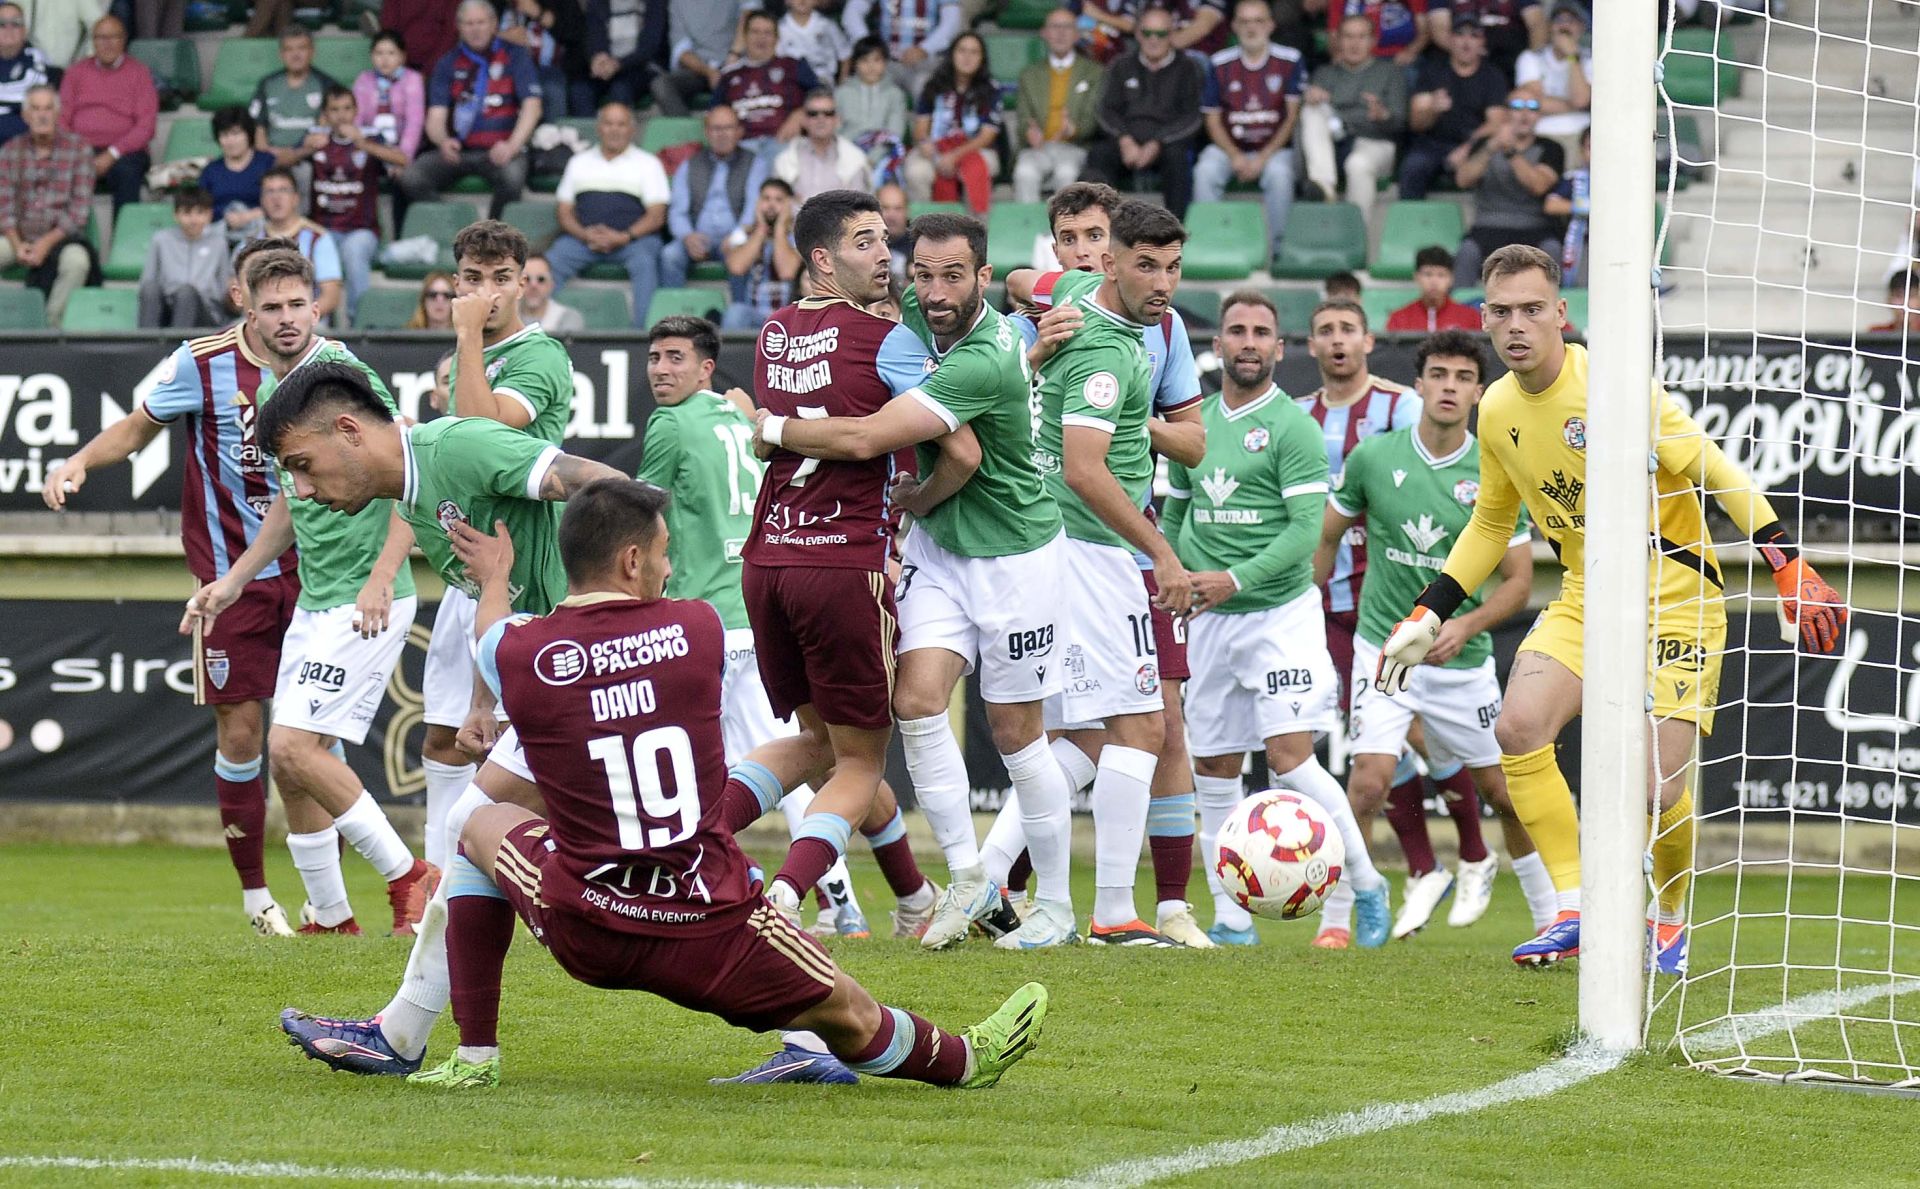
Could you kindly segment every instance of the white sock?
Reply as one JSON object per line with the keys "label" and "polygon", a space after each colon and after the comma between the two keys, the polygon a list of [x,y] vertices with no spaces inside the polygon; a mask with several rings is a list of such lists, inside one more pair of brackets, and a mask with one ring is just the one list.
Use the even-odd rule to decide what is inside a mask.
{"label": "white sock", "polygon": [[261,888],[243,889],[243,911],[250,916],[259,914],[275,903],[269,888]]}
{"label": "white sock", "polygon": [[1522,888],[1536,931],[1551,923],[1557,912],[1557,895],[1549,874],[1536,851],[1512,860],[1512,868]]}
{"label": "white sock", "polygon": [[1579,912],[1581,908],[1581,889],[1577,885],[1569,889],[1556,891],[1556,912]]}
{"label": "white sock", "polygon": [[1016,792],[1010,789],[981,846],[982,863],[988,879],[992,880],[997,886],[1005,887],[1013,863],[1027,846],[1019,799]]}
{"label": "white sock", "polygon": [[781,1032],[782,1044],[818,1054],[830,1055],[830,1051],[820,1037],[811,1031],[801,1030]]}
{"label": "white sock", "polygon": [[815,795],[809,786],[801,786],[783,796],[778,805],[787,823],[790,837],[797,833],[809,810]]}
{"label": "white sock", "polygon": [[426,821],[423,849],[425,861],[443,870],[447,867],[449,858],[446,842],[445,826],[448,809],[473,780],[477,770],[475,765],[450,765],[430,759],[422,759],[426,788]]}
{"label": "white sock", "polygon": [[349,809],[335,818],[334,827],[347,842],[367,860],[384,879],[390,882],[406,874],[412,867],[415,858],[370,793],[364,791]]}
{"label": "white sock", "polygon": [[339,834],[333,826],[307,834],[288,833],[287,843],[293,862],[303,881],[308,902],[312,905],[314,918],[320,925],[332,927],[352,917],[340,861]]}
{"label": "white sock", "polygon": [[1372,862],[1365,837],[1354,814],[1346,793],[1314,756],[1310,756],[1292,771],[1273,777],[1278,784],[1310,797],[1332,816],[1339,830],[1346,852],[1344,882],[1350,882],[1355,890],[1369,890],[1383,886],[1384,880]]}
{"label": "white sock", "polygon": [[445,851],[450,860],[458,854],[461,836],[468,821],[478,809],[494,803],[491,797],[476,784],[469,784],[466,788],[447,810],[445,825]]}
{"label": "white sock", "polygon": [[905,759],[920,807],[931,826],[951,873],[981,866],[969,801],[969,780],[963,756],[946,714],[898,722]]}
{"label": "white sock", "polygon": [[1158,759],[1153,753],[1109,743],[1102,749],[1093,784],[1093,810],[1096,846],[1096,895],[1093,923],[1100,926],[1120,926],[1138,918],[1134,896],[1150,798],[1150,786]]}
{"label": "white sock", "polygon": [[1211,777],[1196,774],[1195,780],[1199,817],[1198,842],[1208,887],[1213,896],[1215,922],[1237,931],[1252,927],[1251,914],[1227,895],[1214,866],[1216,856],[1218,833],[1232,811],[1245,798],[1242,777]]}
{"label": "white sock", "polygon": [[1322,918],[1321,930],[1333,929],[1350,930],[1352,910],[1354,903],[1354,891],[1352,886],[1344,877],[1337,884],[1324,903],[1321,914]]}
{"label": "white sock", "polygon": [[475,1064],[480,1064],[498,1058],[500,1051],[499,1046],[471,1046],[461,1045],[456,1048],[455,1054],[459,1060]]}
{"label": "white sock", "polygon": [[1071,793],[1076,793],[1091,786],[1096,776],[1097,769],[1094,761],[1079,747],[1067,738],[1063,736],[1052,741],[1049,747],[1066,776]]}
{"label": "white sock", "polygon": [[1018,799],[1020,817],[1034,869],[1034,899],[1058,902],[1071,900],[1069,881],[1071,826],[1070,792],[1065,775],[1042,735],[1015,753],[1001,756]]}
{"label": "white sock", "polygon": [[415,926],[416,934],[399,991],[379,1015],[381,1033],[396,1052],[410,1061],[425,1052],[433,1027],[449,1002],[450,988],[445,930],[447,923],[447,880],[443,880],[423,911],[422,919]]}
{"label": "white sock", "polygon": [[816,885],[826,897],[831,910],[841,905],[853,905],[857,908],[857,900],[850,874],[843,856],[838,859]]}

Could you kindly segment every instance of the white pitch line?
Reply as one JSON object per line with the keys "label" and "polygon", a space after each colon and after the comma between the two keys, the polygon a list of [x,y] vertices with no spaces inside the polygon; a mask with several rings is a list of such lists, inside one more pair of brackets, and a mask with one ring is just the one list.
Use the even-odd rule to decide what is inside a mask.
{"label": "white pitch line", "polygon": [[1761,1011],[1732,1016],[1717,1024],[1681,1038],[1685,1047],[1706,1050],[1723,1050],[1743,1047],[1745,1042],[1757,1040],[1782,1032],[1789,1032],[1804,1024],[1813,1023],[1878,999],[1898,996],[1920,991],[1920,980],[1892,976],[1888,982],[1854,987],[1849,989],[1814,992]]}
{"label": "white pitch line", "polygon": [[0,1169],[25,1169],[69,1171],[136,1171],[173,1172],[197,1176],[280,1181],[321,1180],[348,1180],[371,1184],[495,1187],[502,1189],[769,1189],[749,1182],[673,1178],[665,1179],[504,1174],[469,1171],[450,1172],[396,1168],[364,1168],[327,1165],[317,1166],[275,1161],[243,1161],[194,1158],[98,1158],[67,1156],[0,1156]]}

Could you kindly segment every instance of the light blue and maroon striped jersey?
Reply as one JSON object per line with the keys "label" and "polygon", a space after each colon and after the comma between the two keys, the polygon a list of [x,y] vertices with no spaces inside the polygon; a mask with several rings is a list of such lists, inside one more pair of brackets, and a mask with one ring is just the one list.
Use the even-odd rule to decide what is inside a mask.
{"label": "light blue and maroon striped jersey", "polygon": [[[1328,407],[1322,389],[1296,400],[1321,426],[1327,452],[1331,483],[1337,484],[1349,452],[1365,437],[1418,424],[1422,403],[1412,390],[1370,374],[1367,389],[1358,400],[1342,407]],[[1325,609],[1331,612],[1357,611],[1365,563],[1365,524],[1362,518],[1352,526],[1337,548],[1333,569],[1325,585]]]}

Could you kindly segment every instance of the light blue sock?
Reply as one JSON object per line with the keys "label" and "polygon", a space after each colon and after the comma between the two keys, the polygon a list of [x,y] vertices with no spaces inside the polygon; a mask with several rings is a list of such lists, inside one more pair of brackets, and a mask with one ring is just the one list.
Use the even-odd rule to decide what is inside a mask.
{"label": "light blue sock", "polygon": [[450,867],[445,876],[447,883],[447,895],[449,899],[466,896],[494,898],[504,901],[508,899],[504,892],[463,854],[458,854],[453,859]]}
{"label": "light blue sock", "polygon": [[732,766],[728,772],[729,779],[738,779],[754,793],[763,814],[775,808],[783,798],[785,791],[774,773],[764,765],[748,760],[743,760]]}
{"label": "light blue sock", "polygon": [[1194,835],[1195,829],[1196,794],[1191,792],[1181,795],[1152,799],[1149,805],[1147,824],[1148,837],[1181,837]]}
{"label": "light blue sock", "polygon": [[907,833],[902,812],[897,808],[892,817],[878,832],[864,835],[872,848],[877,848],[889,845],[905,838]]}

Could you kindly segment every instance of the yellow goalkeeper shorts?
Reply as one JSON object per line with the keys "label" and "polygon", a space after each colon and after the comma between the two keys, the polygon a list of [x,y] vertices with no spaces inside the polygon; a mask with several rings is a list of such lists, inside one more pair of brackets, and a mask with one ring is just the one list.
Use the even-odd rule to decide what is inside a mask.
{"label": "yellow goalkeeper shorts", "polygon": [[[1648,653],[1648,680],[1653,697],[1652,710],[1658,719],[1674,718],[1695,723],[1702,735],[1711,735],[1727,629],[1724,607],[1716,598],[1671,608],[1660,607],[1651,625],[1651,646]],[[1561,597],[1544,609],[1518,648],[1551,657],[1583,678],[1583,603]]]}

